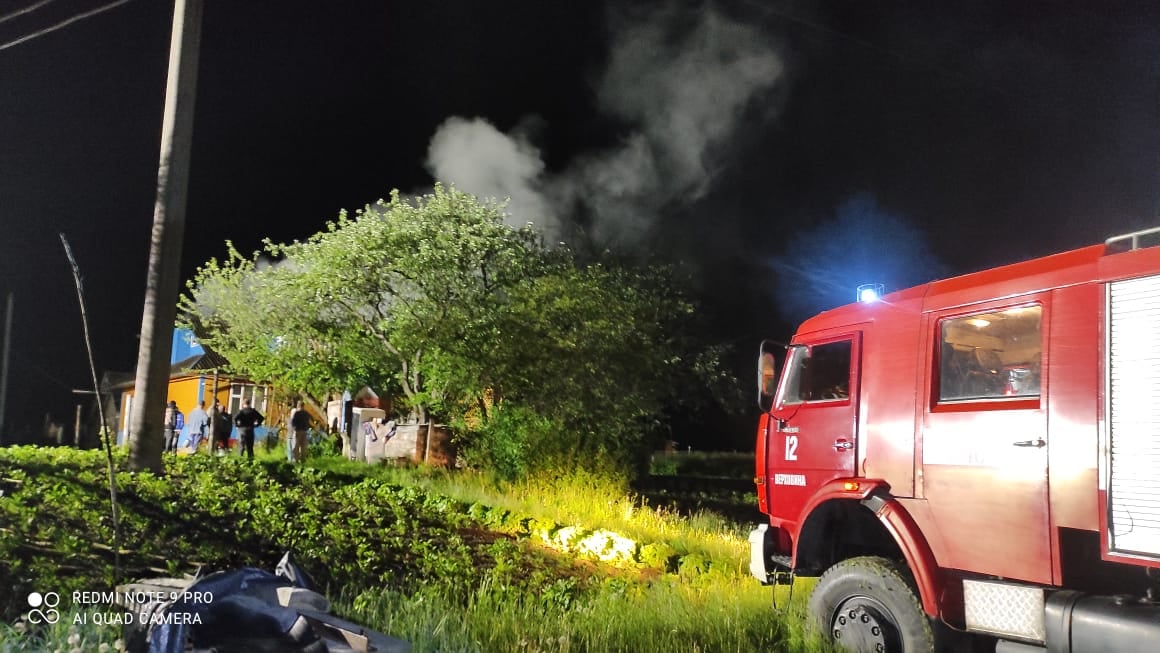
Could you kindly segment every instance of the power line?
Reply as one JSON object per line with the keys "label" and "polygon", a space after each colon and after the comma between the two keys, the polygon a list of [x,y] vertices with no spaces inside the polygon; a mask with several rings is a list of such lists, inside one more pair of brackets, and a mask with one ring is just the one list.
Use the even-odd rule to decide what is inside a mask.
{"label": "power line", "polygon": [[[112,9],[129,2],[131,0],[115,0],[115,1],[92,10],[78,14],[61,22],[7,43],[0,45],[0,51],[2,51],[41,36],[48,34],[76,22],[99,14]],[[45,2],[53,0],[45,0]]]}
{"label": "power line", "polygon": [[18,16],[31,12],[55,1],[56,0],[40,0],[40,1],[22,9],[17,10],[4,16],[0,16],[0,24]]}

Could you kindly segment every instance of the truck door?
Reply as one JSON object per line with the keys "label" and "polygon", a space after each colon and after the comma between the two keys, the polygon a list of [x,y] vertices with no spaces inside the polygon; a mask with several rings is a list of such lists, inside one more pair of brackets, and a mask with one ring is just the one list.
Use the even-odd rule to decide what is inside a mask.
{"label": "truck door", "polygon": [[1017,302],[979,304],[965,314],[961,308],[931,313],[927,322],[932,354],[922,438],[922,491],[942,537],[935,553],[941,566],[1040,583],[1052,583],[1052,562],[1048,516],[1047,455],[1048,451],[1046,375],[1041,371],[1049,353],[1046,340],[1049,298],[1047,293],[1023,297]]}
{"label": "truck door", "polygon": [[769,488],[771,517],[796,522],[809,497],[822,485],[834,479],[852,477],[855,472],[861,333],[855,332],[803,341],[790,346],[770,421],[767,445],[768,472],[766,482]]}

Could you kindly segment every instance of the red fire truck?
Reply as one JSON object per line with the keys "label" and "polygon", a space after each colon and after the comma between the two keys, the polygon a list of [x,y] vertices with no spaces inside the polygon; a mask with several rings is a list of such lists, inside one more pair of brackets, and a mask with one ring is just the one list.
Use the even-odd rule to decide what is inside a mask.
{"label": "red fire truck", "polygon": [[766,585],[792,583],[794,576],[819,577],[808,603],[811,616],[834,641],[854,651],[911,652],[938,650],[957,631],[976,633],[1000,652],[1160,651],[1160,245],[1160,228],[1109,239],[1106,243],[919,286],[821,313],[803,323],[786,348],[780,378],[773,360],[781,348],[763,344],[759,362],[760,423],[758,428],[756,484],[759,507],[770,519],[751,533],[751,573]]}

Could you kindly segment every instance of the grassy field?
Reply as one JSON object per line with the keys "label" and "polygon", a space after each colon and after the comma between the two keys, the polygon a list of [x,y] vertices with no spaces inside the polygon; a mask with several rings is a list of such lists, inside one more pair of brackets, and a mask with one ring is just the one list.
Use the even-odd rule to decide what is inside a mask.
{"label": "grassy field", "polygon": [[[333,458],[318,458],[302,469],[286,464],[280,452],[268,452],[256,462],[195,456],[168,460],[166,477],[119,472],[123,529],[122,578],[176,574],[249,565],[271,568],[283,551],[291,549],[334,601],[338,613],[413,643],[415,651],[818,651],[826,648],[806,633],[799,613],[779,614],[770,609],[770,590],[747,578],[744,527],[707,513],[687,517],[650,506],[615,482],[590,477],[544,478],[514,485],[499,485],[479,476],[419,468],[370,467]],[[0,585],[11,589],[0,604],[0,651],[113,649],[118,632],[93,626],[37,632],[21,620],[29,591],[108,590],[113,582],[111,530],[101,454],[64,449],[0,448]],[[606,563],[567,543],[566,532],[611,533],[632,543],[628,553]],[[799,609],[806,592],[795,592],[795,609]]]}

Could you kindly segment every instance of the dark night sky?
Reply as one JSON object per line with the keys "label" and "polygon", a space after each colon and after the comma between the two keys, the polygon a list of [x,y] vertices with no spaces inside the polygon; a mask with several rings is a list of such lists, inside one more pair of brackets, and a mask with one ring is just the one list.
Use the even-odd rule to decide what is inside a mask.
{"label": "dark night sky", "polygon": [[[820,225],[853,195],[867,196],[917,229],[952,274],[1098,242],[1110,235],[1156,224],[1160,199],[1160,5],[1153,3],[1027,2],[770,2],[750,0],[654,5],[606,2],[384,2],[371,0],[250,2],[206,0],[182,278],[223,250],[227,237],[249,251],[264,237],[287,240],[311,235],[342,208],[356,209],[398,188],[411,192],[431,185],[427,147],[447,118],[486,119],[504,144],[523,144],[510,163],[538,162],[531,185],[556,200],[570,181],[640,135],[662,182],[628,201],[586,204],[587,220],[615,222],[625,207],[643,216],[643,226],[612,241],[625,248],[663,253],[693,266],[723,334],[747,350],[760,335],[781,335],[768,260],[794,233]],[[85,276],[98,370],[131,371],[135,364],[154,193],[172,7],[165,1],[137,0],[0,53],[0,292],[16,297],[7,431],[36,431],[46,411],[67,422],[74,402],[68,390],[89,385],[76,298],[57,233],[68,235]],[[665,131],[648,130],[655,113],[703,88],[724,105],[728,90],[697,57],[681,58],[699,42],[683,40],[710,13],[736,44],[715,53],[726,62],[755,56],[754,86],[696,159],[703,176],[683,180]],[[35,11],[0,23],[0,45],[103,4],[106,0],[57,0]],[[486,148],[467,157],[452,149],[448,161],[488,170]],[[650,26],[662,33],[654,47],[637,47],[640,67],[625,53],[647,41]],[[650,68],[685,61],[689,68],[648,78]],[[34,1],[0,0],[0,18]],[[638,74],[638,95],[664,91],[627,105]],[[672,128],[672,143],[686,143],[684,129]],[[726,67],[731,84],[745,77]]]}

